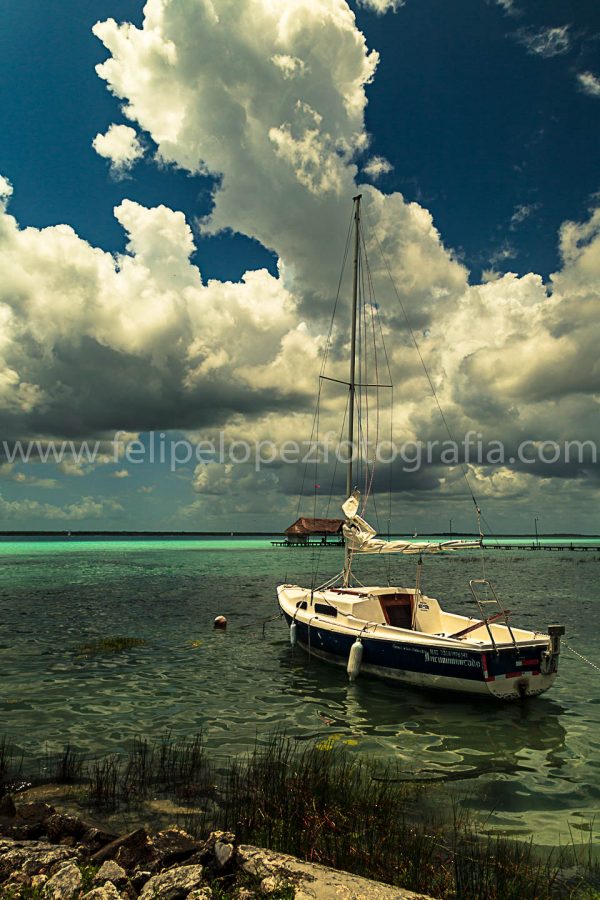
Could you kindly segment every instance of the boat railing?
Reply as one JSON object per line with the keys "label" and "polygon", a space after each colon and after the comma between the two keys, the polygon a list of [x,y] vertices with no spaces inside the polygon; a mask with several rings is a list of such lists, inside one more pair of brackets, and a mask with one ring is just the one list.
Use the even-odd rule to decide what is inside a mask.
{"label": "boat railing", "polygon": [[[508,630],[515,649],[519,649],[508,618],[509,612],[503,608],[492,583],[486,579],[470,579],[469,586],[472,594],[479,609],[482,621],[481,624],[485,625],[491,642],[496,653],[499,652],[497,646],[492,630],[491,625],[492,620],[497,624],[504,625]],[[483,607],[490,605],[497,607],[497,611],[487,616]],[[481,595],[485,589],[485,597]]]}

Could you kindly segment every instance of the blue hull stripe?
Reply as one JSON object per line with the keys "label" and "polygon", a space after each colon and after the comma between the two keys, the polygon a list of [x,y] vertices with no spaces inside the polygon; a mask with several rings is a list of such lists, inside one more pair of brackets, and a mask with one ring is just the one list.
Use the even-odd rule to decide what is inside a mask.
{"label": "blue hull stripe", "polygon": [[[542,647],[509,648],[500,650],[498,654],[474,650],[431,647],[400,641],[384,640],[363,636],[363,663],[394,670],[437,676],[444,676],[482,682],[508,675],[516,675],[525,672],[539,672]],[[332,655],[346,662],[356,636],[330,631],[314,623],[309,629],[307,625],[296,619],[298,641],[302,644]],[[291,617],[284,613],[287,623],[291,623]],[[484,655],[486,663],[486,673],[483,663]]]}

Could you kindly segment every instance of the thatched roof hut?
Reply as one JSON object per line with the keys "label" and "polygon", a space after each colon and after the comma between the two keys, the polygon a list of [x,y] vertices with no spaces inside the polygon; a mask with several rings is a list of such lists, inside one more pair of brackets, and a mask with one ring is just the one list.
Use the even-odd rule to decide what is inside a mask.
{"label": "thatched roof hut", "polygon": [[342,536],[342,527],[344,523],[344,519],[315,518],[301,517],[285,530],[287,540],[291,543],[307,543],[310,537],[320,537],[324,544],[327,540],[327,536],[338,535],[341,542]]}

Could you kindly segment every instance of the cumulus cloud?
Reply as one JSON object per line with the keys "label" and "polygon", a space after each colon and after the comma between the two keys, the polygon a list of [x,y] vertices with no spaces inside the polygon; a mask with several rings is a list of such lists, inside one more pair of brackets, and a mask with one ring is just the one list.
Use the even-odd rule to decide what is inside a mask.
{"label": "cumulus cloud", "polygon": [[596,98],[600,97],[600,78],[591,72],[587,71],[577,75],[577,79],[580,89],[589,96]]}
{"label": "cumulus cloud", "polygon": [[59,483],[57,479],[51,478],[43,478],[23,472],[18,472],[13,475],[12,480],[19,484],[51,489],[57,487]]}
{"label": "cumulus cloud", "polygon": [[92,143],[93,149],[102,157],[110,161],[111,172],[118,178],[125,177],[130,171],[138,160],[144,156],[145,150],[133,128],[123,125],[111,124],[109,128],[105,134],[98,133]]}
{"label": "cumulus cloud", "polygon": [[495,0],[496,5],[502,8],[505,13],[509,15],[514,16],[520,15],[520,11],[517,6],[515,0]]}
{"label": "cumulus cloud", "polygon": [[383,157],[379,156],[372,156],[363,167],[363,172],[370,177],[375,180],[385,174],[387,174],[393,170],[393,167],[390,162]]}
{"label": "cumulus cloud", "polygon": [[398,8],[404,5],[405,0],[358,0],[359,5],[372,10],[379,14],[383,14],[389,11],[397,11]]}
{"label": "cumulus cloud", "polygon": [[102,519],[108,516],[114,516],[123,512],[123,508],[120,503],[112,499],[96,498],[89,496],[81,498],[79,501],[61,506],[39,502],[31,499],[10,501],[0,495],[0,511],[7,520],[23,520],[78,521],[88,519]]}
{"label": "cumulus cloud", "polygon": [[[142,28],[118,25],[112,20],[96,25],[95,32],[111,55],[97,70],[123,104],[127,116],[154,139],[161,159],[193,172],[212,173],[216,178],[213,211],[200,225],[207,234],[229,229],[250,235],[275,252],[280,260],[280,280],[273,292],[288,291],[290,312],[278,336],[277,352],[252,354],[236,372],[259,391],[295,384],[307,395],[315,381],[323,322],[337,279],[351,197],[357,190],[357,162],[369,147],[364,122],[367,84],[375,77],[378,56],[365,42],[347,5],[339,0],[301,0],[281,6],[256,0],[225,0],[196,7],[194,16],[174,0],[149,0]],[[596,217],[562,228],[563,265],[548,288],[537,274],[495,276],[482,285],[468,286],[467,272],[444,245],[428,211],[396,194],[385,194],[373,186],[360,186],[367,229],[384,250],[441,398],[457,431],[483,426],[514,448],[519,440],[599,435],[596,397],[600,389],[595,352],[599,337],[592,312],[598,302]],[[407,348],[402,314],[396,307],[386,322],[394,379],[403,385],[403,402],[395,417],[396,436],[401,439],[444,436],[416,361]],[[270,482],[242,467],[197,470],[195,513],[216,497],[273,497],[298,487],[287,466],[272,470]],[[228,433],[234,437],[275,439],[309,432],[309,415],[290,404],[285,415],[263,408],[253,418],[229,416]],[[227,370],[228,344],[211,336],[210,342],[200,338],[201,358],[193,361],[189,383]],[[546,57],[567,51],[570,39],[568,26],[529,32],[530,51]],[[492,493],[527,496],[540,472],[507,470],[497,474]],[[384,263],[371,252],[372,274],[378,296],[390,294]],[[413,481],[421,492],[448,486],[447,473],[440,469]],[[346,342],[337,334],[330,354],[343,379]],[[512,229],[533,213],[534,206],[523,203],[513,212]],[[505,240],[490,261],[491,266],[514,255],[514,248]],[[520,13],[512,0],[496,0],[508,15]],[[323,426],[328,428],[341,404],[329,404]],[[577,477],[568,467],[557,467],[548,474]],[[396,4],[373,0],[370,6],[384,12]],[[581,83],[594,93],[593,75]],[[224,56],[236,65],[222,66]]]}
{"label": "cumulus cloud", "polygon": [[[152,0],[146,5],[143,28],[118,24],[110,19],[95,26],[94,31],[112,55],[96,69],[114,94],[123,101],[125,114],[156,141],[160,158],[192,172],[212,173],[218,180],[212,213],[200,224],[205,234],[230,229],[252,236],[279,256],[284,285],[309,306],[310,318],[325,312],[338,279],[346,231],[339,224],[347,220],[349,199],[356,191],[356,156],[367,150],[368,138],[364,125],[365,87],[373,79],[378,61],[377,52],[368,49],[349,7],[341,0],[300,0],[284,5],[255,0],[222,0],[217,4],[196,4],[192,17],[187,6],[168,0]],[[365,199],[373,214],[394,218],[392,234],[423,229],[419,241],[422,255],[431,255],[434,268],[450,289],[456,281],[456,265],[444,249],[427,213],[419,219],[399,195],[385,196],[371,189]],[[235,60],[235,65],[222,65],[224,59]]]}
{"label": "cumulus cloud", "polygon": [[518,204],[515,208],[509,222],[509,228],[514,231],[520,224],[533,215],[539,208],[540,204],[536,203],[531,204]]}
{"label": "cumulus cloud", "polygon": [[600,274],[600,210],[595,210],[586,222],[567,222],[561,229],[560,242],[563,268],[553,275],[548,289],[540,277],[532,274],[520,277],[510,274],[485,285],[472,287],[462,298],[458,311],[446,320],[444,340],[453,343],[453,352],[444,352],[444,364],[464,414],[485,423],[502,423],[498,428],[505,436],[560,440],[587,437],[598,440],[600,433],[597,420],[600,375],[595,348],[600,338],[600,329],[596,313],[600,296],[597,285]]}
{"label": "cumulus cloud", "polygon": [[[508,240],[504,240],[499,247],[497,247],[489,257],[489,263],[492,268],[498,263],[516,257],[517,253],[516,249]],[[511,226],[517,224],[522,220],[517,219],[514,223],[511,217]],[[515,230],[512,227],[511,230]]]}
{"label": "cumulus cloud", "polygon": [[227,514],[257,516],[257,497],[260,497],[260,514],[291,514],[294,503],[293,498],[282,498],[278,477],[275,471],[267,470],[257,473],[252,466],[228,464],[211,463],[198,465],[194,472],[193,487],[199,497],[183,508],[183,514],[187,519],[202,518]]}
{"label": "cumulus cloud", "polygon": [[4,176],[0,175],[0,201],[4,207],[9,199],[13,193],[13,187],[11,183]]}
{"label": "cumulus cloud", "polygon": [[75,477],[83,477],[89,474],[93,471],[93,465],[87,464],[70,459],[66,459],[59,463],[57,467],[60,472],[65,475]]}
{"label": "cumulus cloud", "polygon": [[284,78],[289,79],[303,75],[307,70],[307,65],[305,61],[296,57],[291,56],[288,54],[276,54],[271,57],[271,61],[281,70]]}
{"label": "cumulus cloud", "polygon": [[[376,72],[377,54],[369,50],[350,9],[342,0],[298,0],[286,5],[257,0],[223,0],[191,5],[173,0],[148,0],[141,28],[108,20],[94,27],[111,55],[97,70],[123,104],[124,113],[157,143],[159,159],[187,170],[214,175],[214,208],[200,226],[206,234],[231,229],[251,236],[278,254],[278,278],[263,270],[246,273],[239,283],[204,281],[190,258],[195,248],[191,228],[181,213],[160,205],[152,210],[126,199],[114,211],[128,238],[126,252],[114,257],[80,239],[66,224],[44,229],[22,227],[5,211],[0,216],[0,425],[4,434],[87,435],[116,430],[181,429],[205,437],[226,423],[229,438],[280,440],[310,434],[311,406],[357,178],[357,162],[369,147],[364,122],[365,88]],[[445,409],[457,432],[483,426],[512,446],[520,439],[595,434],[600,380],[597,363],[600,244],[597,212],[584,223],[567,223],[561,231],[562,267],[547,287],[537,274],[499,276],[492,264],[514,254],[508,241],[494,255],[486,284],[469,286],[467,271],[444,244],[428,210],[396,193],[385,194],[372,185],[361,185],[363,213],[371,244],[371,273],[379,296],[390,296],[383,249]],[[269,510],[299,487],[290,466],[256,474],[251,466],[213,466],[195,470],[196,496],[185,515],[201,517],[222,497],[221,511],[251,512],[260,495]],[[395,382],[402,385],[402,407],[395,410],[395,437],[401,441],[443,434],[414,353],[410,351],[401,309],[394,305],[384,324]],[[496,476],[494,492],[525,496],[538,474],[505,472]],[[457,490],[442,467],[411,479],[415,492]],[[330,353],[333,372],[345,377],[347,337],[343,328],[334,333]],[[323,428],[336,421],[345,399],[340,395],[325,408]],[[515,226],[532,212],[525,203],[514,211]],[[10,185],[1,182],[0,193],[10,196]],[[409,488],[400,471],[398,485]]]}
{"label": "cumulus cloud", "polygon": [[[0,263],[4,274],[0,288],[0,402],[0,426],[5,436],[41,435],[82,437],[123,428],[141,430],[200,425],[204,421],[225,421],[233,412],[252,414],[301,400],[293,384],[258,391],[252,383],[251,365],[267,365],[277,359],[284,336],[296,326],[294,300],[279,280],[263,270],[247,273],[240,284],[213,282],[204,287],[199,270],[188,259],[194,248],[191,232],[182,214],[163,207],[147,209],[126,199],[114,212],[128,234],[127,252],[116,258],[86,243],[66,225],[43,229],[21,228],[7,212],[0,214]],[[67,474],[87,470],[77,466]]]}
{"label": "cumulus cloud", "polygon": [[571,42],[570,29],[568,25],[553,27],[547,27],[538,29],[532,28],[519,29],[516,34],[517,40],[526,48],[528,53],[545,58],[549,58],[567,53],[571,48]]}
{"label": "cumulus cloud", "polygon": [[[210,5],[194,5],[194,12],[172,0],[149,0],[142,29],[109,20],[94,27],[112,54],[97,70],[125,104],[125,112],[155,139],[160,157],[192,171],[219,173],[214,210],[202,227],[211,233],[227,227],[248,234],[275,250],[280,260],[279,278],[263,270],[247,272],[240,283],[202,281],[200,269],[189,261],[195,244],[184,215],[160,205],[152,210],[126,199],[114,211],[128,236],[127,251],[116,257],[86,243],[66,224],[44,229],[21,227],[6,211],[0,219],[1,321],[0,425],[6,435],[88,436],[118,429],[191,428],[228,422],[235,414],[255,418],[276,410],[303,409],[313,391],[307,359],[317,371],[319,349],[339,271],[350,197],[356,192],[354,154],[363,152],[368,142],[364,126],[365,86],[376,71],[377,55],[368,49],[349,8],[340,0],[297,0],[293,8],[256,0],[220,0],[218,17]],[[428,211],[365,185],[363,206],[403,286],[407,304],[423,322],[431,313],[433,298],[459,296],[466,286],[466,272],[445,249]],[[381,264],[372,271],[376,281],[387,277]],[[236,66],[223,66],[223,58],[236,60]],[[289,79],[290,67],[302,75]]]}

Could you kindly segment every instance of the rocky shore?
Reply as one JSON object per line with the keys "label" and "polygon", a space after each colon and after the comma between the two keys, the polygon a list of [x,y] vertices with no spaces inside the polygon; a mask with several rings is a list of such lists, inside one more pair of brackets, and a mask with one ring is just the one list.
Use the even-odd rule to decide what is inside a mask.
{"label": "rocky shore", "polygon": [[278,853],[247,845],[238,845],[234,833],[214,831],[204,840],[198,840],[175,826],[150,835],[143,827],[124,835],[113,834],[94,824],[61,812],[48,803],[37,801],[16,804],[8,794],[0,800],[0,897],[5,899],[92,900],[151,900],[155,898],[201,900],[251,899],[261,897],[279,900],[406,900],[423,896]]}

